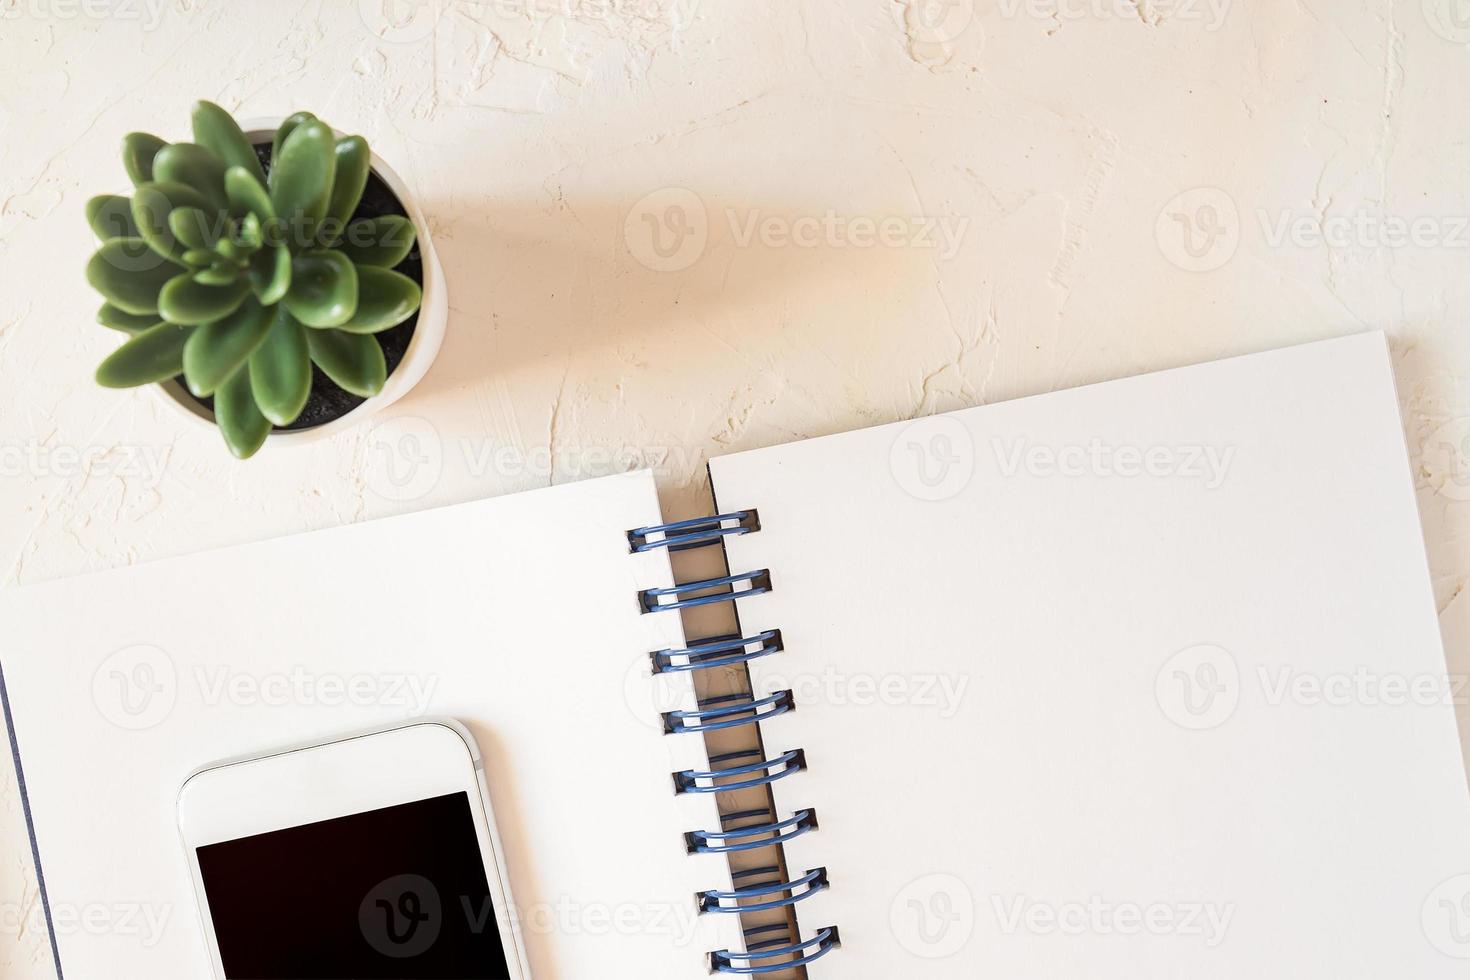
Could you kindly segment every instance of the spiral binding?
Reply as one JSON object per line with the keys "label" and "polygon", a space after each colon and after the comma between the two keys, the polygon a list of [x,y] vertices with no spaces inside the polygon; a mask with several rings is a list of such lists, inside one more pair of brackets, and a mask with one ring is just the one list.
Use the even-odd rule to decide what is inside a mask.
{"label": "spiral binding", "polygon": [[696,645],[680,649],[667,649],[650,653],[654,673],[671,673],[731,666],[780,652],[784,649],[780,630],[766,630],[751,639],[734,635],[715,637]]}
{"label": "spiral binding", "polygon": [[[779,972],[806,965],[819,959],[841,945],[837,927],[823,927],[811,940],[789,944],[781,940],[749,942],[754,935],[773,931],[784,932],[784,926],[766,926],[746,931],[748,951],[744,952],[720,951],[709,954],[711,972],[746,975]],[[753,961],[794,955],[798,957],[775,964],[759,966]]]}
{"label": "spiral binding", "polygon": [[[770,760],[764,759],[760,751],[752,749],[710,758],[710,763],[715,764],[745,758],[756,758],[761,761],[705,771],[687,770],[673,774],[677,794],[697,794],[736,791],[770,784],[806,769],[805,751],[800,749],[788,751]],[[752,778],[731,783],[723,783],[718,780],[755,773],[761,774]]]}
{"label": "spiral binding", "polygon": [[[719,950],[708,954],[710,973],[760,975],[786,971],[815,961],[841,945],[837,927],[824,927],[806,941],[792,936],[785,925],[766,925],[744,930],[746,951]],[[696,896],[700,913],[739,914],[791,907],[830,887],[827,868],[815,868],[792,880],[782,880],[780,869],[773,866],[732,873],[733,889],[703,891]],[[816,811],[802,808],[784,819],[770,808],[722,814],[720,831],[697,830],[684,834],[689,853],[727,854],[780,845],[818,829]],[[688,770],[671,774],[678,794],[703,794],[734,791],[768,785],[808,768],[804,749],[789,750],[767,760],[760,750],[753,749],[712,757],[708,771]],[[786,690],[759,698],[752,694],[722,695],[701,700],[695,709],[663,712],[663,729],[670,734],[703,733],[754,724],[796,710],[793,692]],[[773,628],[748,637],[737,634],[709,638],[683,648],[658,650],[649,654],[654,675],[731,667],[783,651],[781,631]],[[630,552],[643,553],[662,548],[674,552],[721,544],[729,537],[757,532],[761,526],[757,510],[747,510],[627,530]],[[675,611],[759,595],[772,591],[770,571],[760,570],[639,591],[638,602],[643,613]]]}
{"label": "spiral binding", "polygon": [[697,581],[661,588],[646,589],[638,593],[644,612],[674,611],[764,594],[771,591],[770,570],[763,569],[758,571]]}
{"label": "spiral binding", "polygon": [[[626,533],[633,552],[645,552],[663,547],[675,552],[717,543],[728,536],[745,534],[760,530],[758,511],[750,510],[635,529]],[[658,540],[649,540],[654,535],[659,535]]]}
{"label": "spiral binding", "polygon": [[663,713],[665,732],[672,734],[699,733],[722,730],[754,724],[795,710],[796,706],[792,690],[784,690],[759,699],[743,694],[723,695],[702,700],[698,710],[676,710]]}
{"label": "spiral binding", "polygon": [[[797,810],[792,817],[778,821],[772,820],[731,830],[711,831],[699,830],[686,833],[686,845],[691,853],[728,853],[744,851],[785,843],[817,829],[819,825],[815,811],[811,809]],[[749,810],[725,815],[721,821],[759,816],[769,818],[775,816],[767,810]]]}
{"label": "spiral binding", "polygon": [[[737,872],[731,876],[737,882],[748,878],[767,875],[777,875],[775,879],[726,891],[709,890],[698,895],[701,911],[727,914],[770,910],[794,905],[829,887],[826,867],[815,869],[790,882],[779,878],[780,870],[772,866]],[[774,895],[784,896],[755,904],[741,905],[741,901],[751,898],[763,898]]]}

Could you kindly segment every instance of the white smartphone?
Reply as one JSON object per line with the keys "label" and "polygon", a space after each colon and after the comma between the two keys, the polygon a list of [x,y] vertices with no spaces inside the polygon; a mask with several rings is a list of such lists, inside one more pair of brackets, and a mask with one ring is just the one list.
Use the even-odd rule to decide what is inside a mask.
{"label": "white smartphone", "polygon": [[529,980],[485,783],[481,756],[469,730],[450,720],[433,719],[269,755],[212,764],[189,776],[179,792],[178,815],[215,979],[220,980],[388,980]]}

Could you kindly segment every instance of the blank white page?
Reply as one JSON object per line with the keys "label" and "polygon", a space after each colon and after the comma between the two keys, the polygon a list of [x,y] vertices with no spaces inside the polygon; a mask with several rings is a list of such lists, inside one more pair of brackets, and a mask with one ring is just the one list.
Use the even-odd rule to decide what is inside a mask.
{"label": "blank white page", "polygon": [[625,530],[660,522],[654,481],[644,472],[504,497],[0,593],[0,657],[65,976],[146,980],[206,977],[208,967],[174,812],[177,789],[192,769],[216,760],[326,738],[423,715],[451,716],[468,724],[480,745],[533,975],[538,978],[703,976],[705,953],[736,941],[734,924],[695,915],[695,891],[730,886],[723,859],[687,855],[683,832],[719,824],[710,801],[673,795],[670,772],[707,765],[699,738],[662,735],[657,709],[693,702],[687,678],[655,691],[647,652],[681,643],[677,615],[640,615],[636,592],[671,582],[666,554],[630,555]]}
{"label": "blank white page", "polygon": [[804,932],[836,924],[845,946],[811,969],[813,978],[969,977],[1236,980],[1247,978],[1463,978],[1470,946],[1470,810],[1386,344],[1381,334],[1366,334],[714,459],[710,470],[721,509],[759,508],[761,531],[728,540],[731,569],[770,568],[773,592],[739,601],[743,630],[782,629],[786,651],[752,663],[757,693],[793,689],[797,710],[762,727],[770,751],[805,748],[811,770],[776,786],[782,808],[815,807],[821,828],[787,845],[792,872],[827,866],[832,886],[799,906]]}

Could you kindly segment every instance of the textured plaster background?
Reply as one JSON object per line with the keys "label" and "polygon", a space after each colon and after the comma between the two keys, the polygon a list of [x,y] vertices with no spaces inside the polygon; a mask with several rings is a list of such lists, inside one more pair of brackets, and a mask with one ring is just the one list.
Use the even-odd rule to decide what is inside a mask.
{"label": "textured plaster background", "polygon": [[[1470,384],[1470,141],[1470,4],[1456,0],[486,0],[431,4],[278,0],[0,0],[0,582],[32,581],[648,465],[656,468],[672,516],[703,512],[708,455],[1371,328],[1391,333],[1440,612],[1456,671],[1470,667]],[[129,129],[185,139],[189,103],[203,96],[249,117],[312,108],[340,129],[364,133],[419,193],[450,282],[449,338],[425,382],[378,423],[311,447],[232,462],[215,434],[186,427],[152,392],[100,392],[89,377],[119,336],[96,325],[81,267],[93,246],[81,210],[89,195],[126,187],[116,147]],[[18,799],[8,759],[0,776],[0,977],[50,975]]]}

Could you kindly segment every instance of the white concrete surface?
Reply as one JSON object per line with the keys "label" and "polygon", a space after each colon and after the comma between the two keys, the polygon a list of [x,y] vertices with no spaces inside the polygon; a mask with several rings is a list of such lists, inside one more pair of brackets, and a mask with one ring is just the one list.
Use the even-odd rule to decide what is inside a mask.
{"label": "white concrete surface", "polygon": [[[646,465],[656,467],[672,515],[702,512],[708,455],[1369,328],[1392,337],[1431,563],[1454,670],[1470,670],[1470,391],[1470,3],[1459,0],[460,0],[418,5],[390,0],[0,0],[0,582],[25,582]],[[214,435],[185,428],[152,393],[99,391],[90,373],[119,337],[91,322],[98,301],[81,278],[92,243],[81,212],[88,196],[127,187],[116,145],[130,129],[184,139],[190,101],[202,96],[250,117],[310,108],[341,129],[364,133],[420,192],[450,281],[452,316],[445,349],[424,383],[377,424],[315,446],[234,462]],[[51,975],[9,762],[0,781],[0,978]]]}

